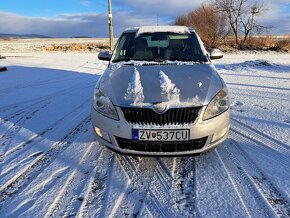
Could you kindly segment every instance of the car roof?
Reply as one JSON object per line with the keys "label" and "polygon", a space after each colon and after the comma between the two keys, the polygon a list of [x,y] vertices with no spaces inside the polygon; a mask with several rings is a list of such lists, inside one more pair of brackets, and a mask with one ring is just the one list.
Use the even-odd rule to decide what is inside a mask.
{"label": "car roof", "polygon": [[140,35],[146,33],[162,32],[166,32],[175,33],[184,34],[192,32],[194,32],[194,29],[189,27],[183,26],[145,26],[141,27],[137,27],[129,28],[124,31],[124,33],[136,33],[136,35]]}

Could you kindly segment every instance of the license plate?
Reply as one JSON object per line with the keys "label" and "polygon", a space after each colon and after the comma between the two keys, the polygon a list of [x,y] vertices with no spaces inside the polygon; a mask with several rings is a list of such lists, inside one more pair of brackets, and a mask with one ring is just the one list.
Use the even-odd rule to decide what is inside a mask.
{"label": "license plate", "polygon": [[190,131],[189,129],[177,130],[138,130],[134,129],[133,132],[133,140],[148,141],[185,141],[190,139]]}

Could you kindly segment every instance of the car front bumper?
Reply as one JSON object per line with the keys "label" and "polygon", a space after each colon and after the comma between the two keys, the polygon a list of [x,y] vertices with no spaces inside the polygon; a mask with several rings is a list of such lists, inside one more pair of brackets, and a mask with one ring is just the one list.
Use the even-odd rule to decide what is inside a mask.
{"label": "car front bumper", "polygon": [[[108,118],[99,113],[92,108],[92,122],[97,141],[111,149],[119,153],[135,155],[170,156],[186,155],[202,153],[215,147],[226,139],[228,134],[230,123],[230,114],[229,110],[214,118],[204,121],[201,119],[206,107],[204,107],[200,110],[199,115],[194,124],[180,125],[150,126],[146,125],[137,125],[129,123],[125,120],[122,110],[118,107],[116,108],[120,118],[119,121]],[[138,148],[134,149],[134,145],[137,141],[132,141],[132,129],[157,129],[167,130],[174,129],[190,129],[190,141],[195,142],[196,140],[204,144],[198,146],[194,149],[185,150],[183,145],[182,150],[168,151],[156,151],[156,148],[152,151],[148,151],[145,149],[138,150]],[[120,139],[123,141],[134,142],[130,148],[122,148],[123,146],[119,145]],[[167,142],[157,142],[164,145],[165,147]],[[177,147],[182,143],[183,142],[178,142]],[[141,142],[145,145],[147,143]],[[186,142],[184,142],[185,146]]]}

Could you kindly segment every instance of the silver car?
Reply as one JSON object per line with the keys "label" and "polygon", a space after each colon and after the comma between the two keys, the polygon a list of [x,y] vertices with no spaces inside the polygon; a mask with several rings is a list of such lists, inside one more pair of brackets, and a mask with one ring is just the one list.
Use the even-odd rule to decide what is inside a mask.
{"label": "silver car", "polygon": [[97,83],[94,91],[92,115],[92,122],[97,139],[102,144],[120,153],[142,155],[184,155],[204,152],[215,147],[227,138],[230,123],[229,102],[227,87],[210,60],[223,57],[222,53],[216,49],[207,52],[197,34],[193,29],[181,26],[153,26],[128,29],[120,37],[112,54],[107,51],[99,52],[99,59],[109,61],[109,65]]}

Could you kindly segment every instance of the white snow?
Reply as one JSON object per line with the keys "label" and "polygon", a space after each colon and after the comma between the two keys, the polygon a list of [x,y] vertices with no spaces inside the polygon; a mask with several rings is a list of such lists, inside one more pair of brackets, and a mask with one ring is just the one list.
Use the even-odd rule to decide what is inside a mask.
{"label": "white snow", "polygon": [[142,104],[144,99],[143,88],[141,83],[140,74],[136,67],[135,69],[134,67],[134,72],[132,76],[131,77],[130,82],[128,85],[127,91],[125,94],[124,99],[127,100],[134,100],[133,106],[134,105]]}
{"label": "white snow", "polygon": [[165,60],[164,62],[148,61],[131,60],[129,61],[124,61],[115,63],[111,63],[110,68],[110,70],[116,71],[117,70],[121,68],[121,67],[125,65],[142,66],[146,65],[148,66],[152,65],[156,66],[169,65],[178,65],[176,66],[185,65],[194,65],[199,64],[199,62],[195,62],[175,61]]}
{"label": "white snow", "polygon": [[166,101],[168,101],[179,102],[180,92],[180,91],[176,86],[163,71],[160,71],[159,74],[159,78],[160,82],[161,92],[162,98]]}
{"label": "white snow", "polygon": [[181,34],[185,34],[190,33],[190,32],[186,26],[143,26],[145,27],[140,27],[136,34],[136,38],[137,37],[142,34],[148,33],[163,32],[167,32]]}
{"label": "white snow", "polygon": [[[245,52],[234,54],[225,54],[224,59],[214,61],[218,70],[228,85],[231,102],[231,128],[228,139],[216,149],[199,156],[187,157],[136,157],[119,155],[98,144],[93,136],[90,119],[92,95],[96,81],[106,67],[106,63],[97,60],[97,54],[69,53],[17,53],[1,53],[8,58],[0,61],[0,66],[8,66],[8,71],[0,73],[0,217],[124,217],[128,216],[157,217],[289,217],[290,199],[290,81],[290,54],[269,52],[265,53]],[[142,86],[140,82],[140,74],[135,70],[128,88],[130,94],[142,100]],[[177,88],[164,71],[160,75],[165,94],[177,92]],[[174,128],[174,126],[167,126],[163,128]]]}

